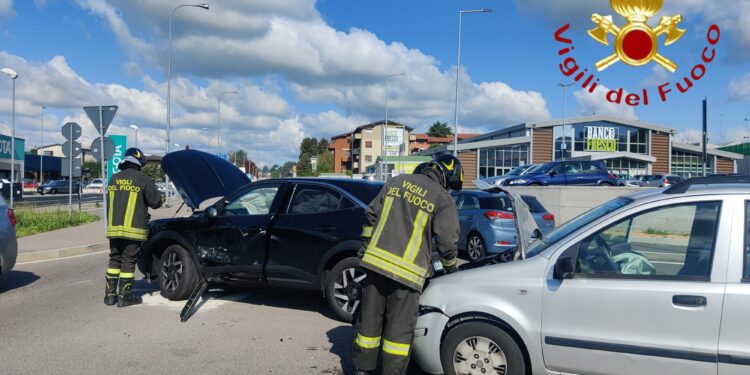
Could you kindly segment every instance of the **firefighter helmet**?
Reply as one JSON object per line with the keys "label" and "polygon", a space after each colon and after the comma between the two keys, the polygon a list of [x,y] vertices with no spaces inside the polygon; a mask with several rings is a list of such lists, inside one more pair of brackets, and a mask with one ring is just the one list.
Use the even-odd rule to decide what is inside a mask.
{"label": "firefighter helmet", "polygon": [[443,186],[449,190],[459,191],[462,189],[463,181],[463,172],[460,160],[451,155],[444,155],[431,162],[421,164],[416,168],[414,173],[425,173],[427,170],[432,169],[436,170],[441,177]]}
{"label": "firefighter helmet", "polygon": [[128,148],[125,153],[122,162],[130,162],[135,164],[141,167],[145,166],[146,162],[145,156],[141,150],[137,148]]}

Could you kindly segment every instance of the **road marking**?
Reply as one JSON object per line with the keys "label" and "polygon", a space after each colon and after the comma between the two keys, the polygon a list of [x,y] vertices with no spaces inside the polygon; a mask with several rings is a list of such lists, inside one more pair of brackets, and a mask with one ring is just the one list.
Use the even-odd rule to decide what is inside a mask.
{"label": "road marking", "polygon": [[58,258],[42,260],[34,261],[29,262],[17,263],[17,265],[22,265],[39,263],[46,262],[64,260],[82,257],[99,254],[108,253],[109,253],[109,250],[102,250],[104,251],[99,251],[91,253],[85,254],[76,255],[67,257]]}

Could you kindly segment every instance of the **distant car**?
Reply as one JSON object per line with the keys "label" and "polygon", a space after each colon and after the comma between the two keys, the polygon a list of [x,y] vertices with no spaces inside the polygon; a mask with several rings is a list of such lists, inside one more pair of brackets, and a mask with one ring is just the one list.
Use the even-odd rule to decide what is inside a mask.
{"label": "distant car", "polygon": [[93,189],[102,189],[104,185],[104,180],[102,179],[97,178],[97,179],[90,180],[92,181],[87,185],[86,184],[86,188]]}
{"label": "distant car", "polygon": [[15,227],[16,223],[16,219],[13,209],[9,208],[6,202],[2,196],[0,196],[0,275],[7,273],[13,268],[16,262],[17,254],[17,243]]}
{"label": "distant car", "polygon": [[[42,195],[47,194],[54,194],[63,193],[67,194],[69,191],[70,185],[68,180],[55,180],[42,185],[37,188],[37,192]],[[73,180],[73,192],[77,194],[79,187],[79,182]]]}
{"label": "distant car", "polygon": [[676,175],[665,175],[659,174],[657,175],[648,175],[644,176],[644,186],[653,187],[668,187],[685,180],[681,177]]}
{"label": "distant car", "polygon": [[376,176],[373,174],[365,174],[362,178],[363,180],[374,181],[376,180]]}
{"label": "distant car", "polygon": [[[504,193],[492,193],[481,191],[465,190],[452,196],[458,207],[460,227],[461,228],[458,245],[459,249],[465,250],[469,259],[473,261],[481,258],[489,254],[498,254],[515,249],[517,241],[514,210],[510,198]],[[544,208],[534,196],[522,196],[540,230],[545,234],[555,229],[555,217]]]}
{"label": "distant car", "polygon": [[617,185],[619,186],[632,187],[639,187],[643,186],[643,182],[639,179],[638,178],[627,175],[615,175],[616,178],[617,176]]}
{"label": "distant car", "polygon": [[38,187],[38,184],[34,180],[26,178],[23,178],[19,181],[21,182],[24,189],[34,189]]}
{"label": "distant car", "polygon": [[544,164],[536,167],[519,176],[506,179],[503,183],[504,186],[544,186],[559,185],[580,186],[617,186],[617,180],[615,176],[608,172],[606,165],[601,161],[583,161],[572,160],[568,161],[557,161]]}
{"label": "distant car", "polygon": [[531,164],[527,165],[522,165],[518,167],[503,175],[491,177],[482,180],[492,185],[498,186],[502,186],[503,182],[504,181],[509,178],[520,176],[530,170],[539,164]]}

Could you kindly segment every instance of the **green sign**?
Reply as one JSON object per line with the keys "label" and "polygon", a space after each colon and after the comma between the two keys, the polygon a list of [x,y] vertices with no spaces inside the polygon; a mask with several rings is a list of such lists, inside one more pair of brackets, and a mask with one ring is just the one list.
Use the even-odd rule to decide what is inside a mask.
{"label": "green sign", "polygon": [[119,165],[122,160],[127,147],[127,137],[123,135],[110,135],[107,137],[112,140],[115,145],[115,152],[111,159],[107,159],[108,171],[108,179],[113,175],[119,171]]}
{"label": "green sign", "polygon": [[[11,159],[11,146],[12,138],[7,136],[0,135],[0,159]],[[24,160],[25,151],[24,153],[25,142],[24,139],[16,138],[15,141],[15,160]]]}
{"label": "green sign", "polygon": [[589,126],[585,127],[586,133],[586,150],[591,151],[614,152],[618,151],[617,127]]}

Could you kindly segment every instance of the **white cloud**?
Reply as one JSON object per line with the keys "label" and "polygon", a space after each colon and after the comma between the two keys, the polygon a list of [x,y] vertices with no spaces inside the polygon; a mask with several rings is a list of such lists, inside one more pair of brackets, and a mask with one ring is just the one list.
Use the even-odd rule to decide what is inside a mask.
{"label": "white cloud", "polygon": [[680,131],[674,135],[674,140],[682,143],[691,144],[702,143],[703,134],[701,130],[693,129],[686,129]]}
{"label": "white cloud", "polygon": [[0,17],[12,17],[16,14],[15,13],[13,9],[13,0],[0,0]]}
{"label": "white cloud", "polygon": [[750,73],[746,73],[739,77],[732,79],[729,86],[729,98],[732,100],[746,100],[750,99]]}
{"label": "white cloud", "polygon": [[607,100],[607,95],[611,90],[603,85],[598,85],[593,94],[585,90],[575,91],[573,95],[577,101],[579,106],[579,114],[585,116],[594,114],[599,115],[607,115],[637,121],[638,117],[635,113],[634,107],[627,105],[624,101],[629,93],[627,91],[623,91],[621,104],[613,103]]}

